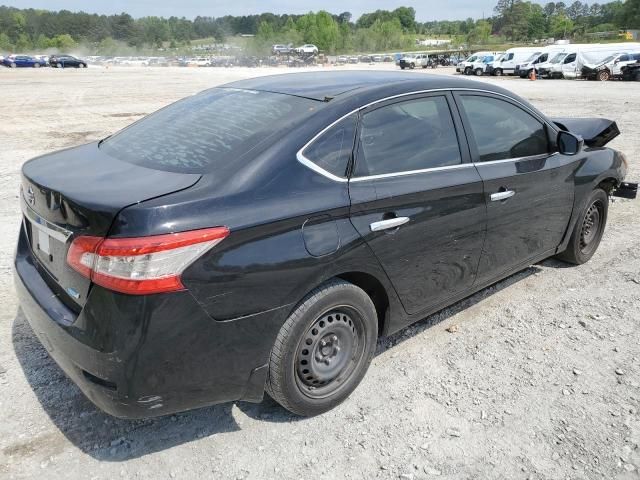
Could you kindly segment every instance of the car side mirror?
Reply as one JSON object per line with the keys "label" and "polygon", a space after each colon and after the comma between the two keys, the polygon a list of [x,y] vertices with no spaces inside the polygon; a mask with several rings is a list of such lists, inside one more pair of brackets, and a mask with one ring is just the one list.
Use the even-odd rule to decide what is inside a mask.
{"label": "car side mirror", "polygon": [[579,153],[582,149],[584,144],[584,140],[580,137],[569,132],[565,131],[559,131],[557,138],[557,144],[559,153],[566,155],[575,155]]}

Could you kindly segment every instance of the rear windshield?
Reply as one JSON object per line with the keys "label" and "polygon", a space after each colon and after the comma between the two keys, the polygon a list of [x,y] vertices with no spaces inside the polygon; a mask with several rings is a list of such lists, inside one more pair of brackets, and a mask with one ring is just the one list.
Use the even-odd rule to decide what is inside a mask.
{"label": "rear windshield", "polygon": [[266,145],[267,141],[314,112],[322,103],[312,100],[283,94],[226,88],[214,88],[173,104],[143,119],[102,142],[100,146],[106,153],[120,160],[151,168],[182,173],[205,173],[228,167],[231,162],[238,162],[245,155],[257,147]]}

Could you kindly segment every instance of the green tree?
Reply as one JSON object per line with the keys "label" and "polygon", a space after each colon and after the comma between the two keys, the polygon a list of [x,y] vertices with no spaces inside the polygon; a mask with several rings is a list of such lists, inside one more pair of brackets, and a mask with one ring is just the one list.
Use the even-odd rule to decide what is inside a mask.
{"label": "green tree", "polygon": [[10,51],[13,49],[13,45],[9,37],[6,33],[2,32],[0,32],[0,51],[4,52],[6,51]]}
{"label": "green tree", "polygon": [[574,25],[571,19],[567,15],[563,14],[557,14],[559,15],[554,15],[551,19],[550,25],[551,33],[554,38],[568,38],[572,32]]}
{"label": "green tree", "polygon": [[69,51],[77,46],[77,44],[73,38],[68,34],[62,34],[58,35],[51,39],[51,45],[60,51]]}

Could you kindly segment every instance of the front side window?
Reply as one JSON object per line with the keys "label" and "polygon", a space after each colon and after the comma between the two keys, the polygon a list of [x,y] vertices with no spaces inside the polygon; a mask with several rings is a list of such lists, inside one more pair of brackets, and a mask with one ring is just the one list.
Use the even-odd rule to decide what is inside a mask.
{"label": "front side window", "polygon": [[337,123],[321,135],[310,145],[302,152],[303,156],[321,168],[338,177],[345,177],[353,148],[355,134],[356,120],[356,116],[352,115]]}
{"label": "front side window", "polygon": [[568,64],[573,62],[576,60],[576,56],[578,56],[574,53],[572,53],[567,56],[564,61],[564,64]]}
{"label": "front side window", "polygon": [[471,128],[471,133],[477,147],[479,158],[481,162],[532,156],[548,153],[549,149],[548,140],[544,124],[525,111],[506,101],[490,97],[470,95],[461,95],[461,101],[463,109]]}
{"label": "front side window", "polygon": [[356,176],[378,175],[405,172],[460,164],[462,160],[455,129],[447,101],[443,95],[401,102],[385,106],[366,114],[362,117]]}

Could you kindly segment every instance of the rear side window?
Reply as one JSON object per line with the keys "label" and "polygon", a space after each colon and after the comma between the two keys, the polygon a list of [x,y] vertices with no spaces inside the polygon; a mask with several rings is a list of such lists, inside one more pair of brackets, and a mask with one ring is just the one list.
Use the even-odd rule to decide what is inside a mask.
{"label": "rear side window", "polygon": [[461,101],[463,109],[471,128],[471,132],[477,148],[480,162],[532,156],[548,153],[549,149],[547,134],[543,123],[522,109],[508,102],[498,99],[483,96],[461,95]]}
{"label": "rear side window", "polygon": [[320,102],[288,95],[229,88],[215,88],[175,103],[143,119],[104,141],[100,147],[108,154],[118,159],[151,168],[182,173],[203,173],[224,170],[231,176],[233,170],[242,166],[243,157],[272,140],[292,126],[315,111]]}
{"label": "rear side window", "polygon": [[364,115],[362,120],[356,176],[378,175],[405,172],[460,164],[462,160],[455,128],[447,101],[443,95],[396,103],[382,107]]}
{"label": "rear side window", "polygon": [[314,141],[302,152],[303,156],[321,168],[338,177],[345,177],[353,148],[355,133],[356,119],[356,115],[351,115],[331,127]]}

